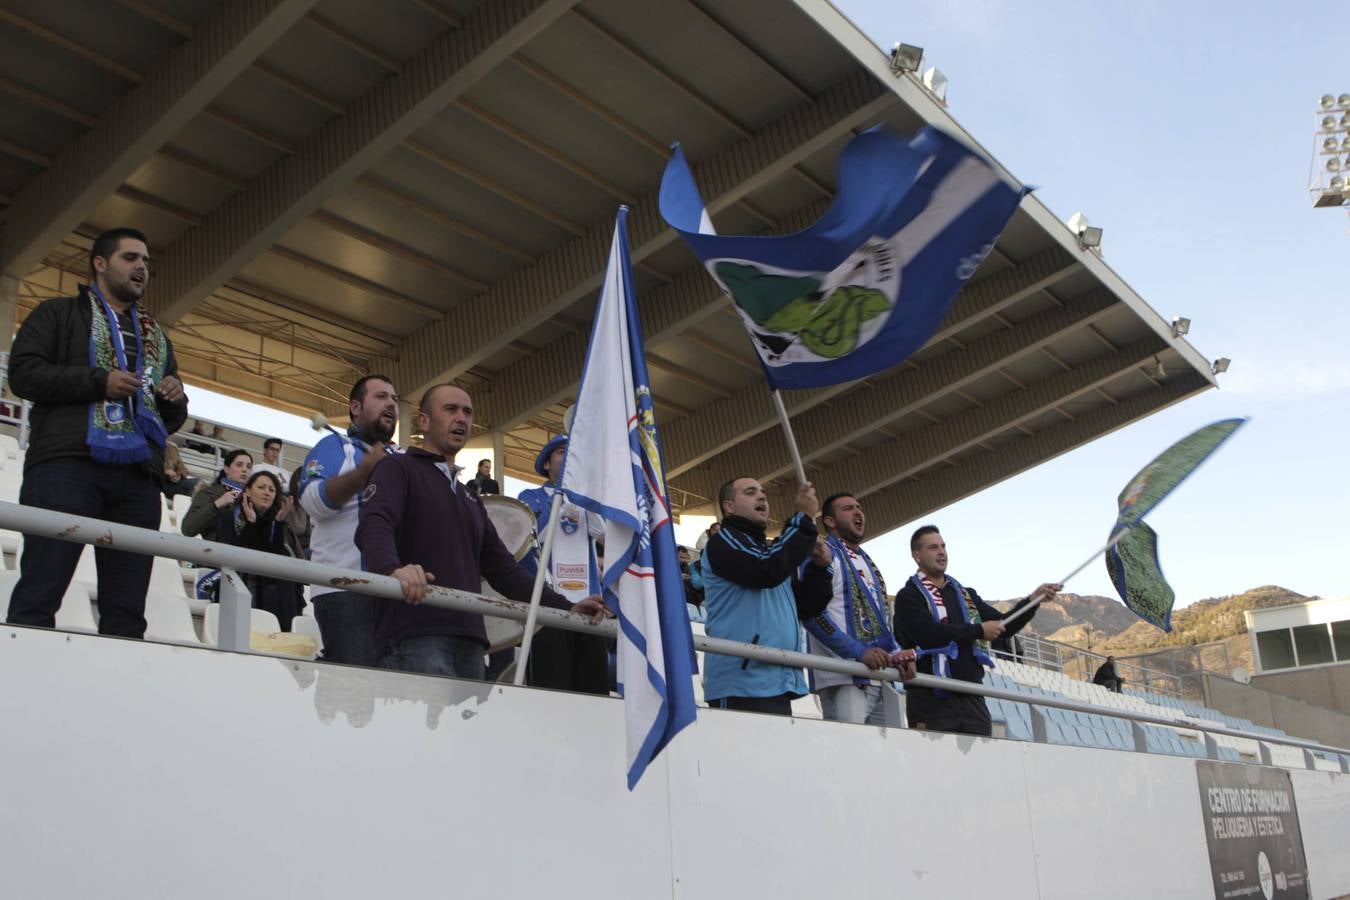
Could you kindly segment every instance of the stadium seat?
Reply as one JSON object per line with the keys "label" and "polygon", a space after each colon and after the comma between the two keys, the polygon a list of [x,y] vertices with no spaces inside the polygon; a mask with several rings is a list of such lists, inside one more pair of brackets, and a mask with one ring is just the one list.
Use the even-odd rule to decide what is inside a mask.
{"label": "stadium seat", "polygon": [[824,719],[817,694],[809,693],[803,697],[797,698],[791,702],[791,717],[801,719]]}
{"label": "stadium seat", "polygon": [[[88,632],[97,632],[97,627],[89,596],[83,587],[72,581],[65,593],[55,618],[55,627],[60,630]],[[7,610],[12,592],[19,579],[17,571],[0,571],[0,606]]]}
{"label": "stadium seat", "polygon": [[18,532],[6,530],[0,530],[0,553],[3,557],[3,568],[12,571],[17,571],[18,565],[18,558],[22,547],[23,535]]}
{"label": "stadium seat", "polygon": [[1303,768],[1306,764],[1302,749],[1280,744],[1270,743],[1265,744],[1269,749],[1272,764],[1292,768]]}
{"label": "stadium seat", "polygon": [[187,597],[188,593],[182,574],[182,570],[176,559],[156,556],[154,560],[151,573],[150,590],[174,596]]}
{"label": "stadium seat", "polygon": [[2,460],[0,464],[0,500],[17,504],[22,480],[22,468],[17,462],[10,460]]}
{"label": "stadium seat", "polygon": [[146,598],[145,615],[147,626],[145,635],[146,639],[195,644],[200,643],[185,596],[161,593],[151,589]]}
{"label": "stadium seat", "polygon": [[72,581],[64,594],[60,608],[56,615],[56,627],[61,630],[97,632],[97,625],[89,597],[83,587]]}
{"label": "stadium seat", "polygon": [[191,505],[191,497],[186,495],[175,495],[171,500],[175,530],[177,530],[181,527],[180,523]]}
{"label": "stadium seat", "polygon": [[[212,646],[216,646],[218,642],[218,631],[220,611],[220,604],[213,603],[207,607],[203,620],[203,643]],[[280,624],[275,615],[265,610],[251,609],[250,626],[251,631],[266,633],[280,632]]]}
{"label": "stadium seat", "polygon": [[311,615],[302,615],[295,617],[292,621],[292,631],[299,634],[304,634],[313,637],[317,644],[321,655],[323,647],[321,631],[315,617]]}
{"label": "stadium seat", "polygon": [[97,568],[94,548],[90,545],[85,545],[82,550],[73,576],[72,583],[78,583],[84,588],[90,600],[97,600]]}

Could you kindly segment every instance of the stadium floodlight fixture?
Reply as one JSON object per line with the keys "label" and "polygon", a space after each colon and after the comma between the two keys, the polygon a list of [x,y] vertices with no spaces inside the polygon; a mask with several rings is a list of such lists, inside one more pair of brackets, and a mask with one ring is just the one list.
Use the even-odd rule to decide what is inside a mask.
{"label": "stadium floodlight fixture", "polygon": [[1340,117],[1339,124],[1340,129],[1345,129],[1350,128],[1350,112],[1346,112]]}
{"label": "stadium floodlight fixture", "polygon": [[1341,141],[1341,150],[1344,152],[1350,153],[1350,135],[1348,135]]}
{"label": "stadium floodlight fixture", "polygon": [[1323,117],[1320,121],[1320,126],[1323,131],[1328,132],[1332,132],[1336,131],[1337,121],[1336,117],[1328,115]]}
{"label": "stadium floodlight fixture", "polygon": [[1191,323],[1189,318],[1177,316],[1172,319],[1171,324],[1172,334],[1174,338],[1179,338],[1188,334]]}
{"label": "stadium floodlight fixture", "polygon": [[931,67],[922,75],[922,83],[931,95],[941,104],[945,106],[945,99],[949,82],[946,76],[941,73],[936,67]]}
{"label": "stadium floodlight fixture", "polygon": [[1329,190],[1333,192],[1339,192],[1343,191],[1346,185],[1345,179],[1338,175],[1331,178],[1328,183]]}
{"label": "stadium floodlight fixture", "polygon": [[1337,104],[1342,107],[1350,107],[1350,93],[1341,93],[1337,100]]}
{"label": "stadium floodlight fixture", "polygon": [[1230,359],[1226,357],[1219,357],[1212,362],[1212,374],[1216,375],[1224,373],[1227,371],[1231,363]]}
{"label": "stadium floodlight fixture", "polygon": [[1325,94],[1320,99],[1319,105],[1321,109],[1326,110],[1333,108],[1336,103],[1336,98],[1330,94]]}
{"label": "stadium floodlight fixture", "polygon": [[1326,166],[1327,171],[1333,173],[1341,171],[1341,162],[1339,157],[1333,156],[1327,159]]}
{"label": "stadium floodlight fixture", "polygon": [[1324,139],[1322,143],[1322,153],[1337,153],[1341,144],[1333,134]]}
{"label": "stadium floodlight fixture", "polygon": [[1068,219],[1066,225],[1077,238],[1080,249],[1087,250],[1095,250],[1100,248],[1103,232],[1102,228],[1090,226],[1089,221],[1085,214],[1081,212],[1077,212]]}
{"label": "stadium floodlight fixture", "polygon": [[893,75],[898,76],[904,73],[911,73],[918,70],[922,61],[924,51],[922,47],[897,42],[890,53],[890,70]]}

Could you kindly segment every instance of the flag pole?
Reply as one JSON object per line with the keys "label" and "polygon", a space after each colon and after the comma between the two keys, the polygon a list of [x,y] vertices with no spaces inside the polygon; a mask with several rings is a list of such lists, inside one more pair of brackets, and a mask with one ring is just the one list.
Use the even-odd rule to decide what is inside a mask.
{"label": "flag pole", "polygon": [[563,492],[560,486],[554,493],[551,504],[547,527],[538,568],[533,586],[520,652],[513,678],[513,684],[517,686],[523,685],[534,634],[544,582],[550,561],[553,544],[558,528],[560,510],[563,498]]}
{"label": "flag pole", "polygon": [[772,399],[785,435],[799,484],[805,484],[807,479],[804,467],[786,409],[779,390],[775,388],[771,393]]}
{"label": "flag pole", "polygon": [[[1132,526],[1125,526],[1114,534],[1105,546],[1097,550],[1081,564],[1061,579],[1060,584],[1066,583],[1073,577],[1080,573],[1096,560],[1099,556],[1113,548],[1128,532]],[[1016,610],[1001,620],[1005,625],[1009,624],[1024,615],[1032,611],[1046,599],[1047,595],[1043,593],[1038,592],[1032,595],[1031,602],[1020,609]]]}

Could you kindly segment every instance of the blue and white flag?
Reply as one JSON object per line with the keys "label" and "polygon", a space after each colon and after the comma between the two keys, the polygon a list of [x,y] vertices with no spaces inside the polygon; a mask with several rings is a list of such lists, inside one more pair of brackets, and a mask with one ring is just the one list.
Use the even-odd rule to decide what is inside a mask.
{"label": "blue and white flag", "polygon": [[571,500],[605,520],[605,570],[601,577],[606,603],[617,612],[619,625],[617,647],[618,678],[624,695],[627,742],[627,782],[631,791],[652,758],[683,728],[695,720],[694,684],[695,658],[666,489],[632,281],[626,230],[627,207],[619,212],[576,405],[560,485]]}
{"label": "blue and white flag", "polygon": [[910,141],[876,128],[852,139],[838,161],[838,192],[834,203],[819,221],[802,232],[786,236],[716,236],[686,160],[678,145],[665,171],[660,194],[661,214],[682,236],[735,305],[774,388],[810,388],[861,379],[899,363],[923,345],[937,330],[957,293],[992,248],[1026,192],[1007,184],[987,160],[939,130],[926,128]]}

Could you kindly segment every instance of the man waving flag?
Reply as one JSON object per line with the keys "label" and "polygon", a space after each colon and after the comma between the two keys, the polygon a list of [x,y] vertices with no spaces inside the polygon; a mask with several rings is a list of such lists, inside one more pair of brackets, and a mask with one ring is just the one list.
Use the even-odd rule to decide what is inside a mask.
{"label": "man waving flag", "polygon": [[634,787],[651,759],[696,716],[693,683],[695,658],[673,531],[633,288],[626,231],[627,208],[621,206],[593,328],[561,476],[561,488],[574,503],[601,516],[605,522],[605,569],[601,578],[606,604],[616,611],[619,623],[617,649],[618,675],[625,701],[629,790]]}

